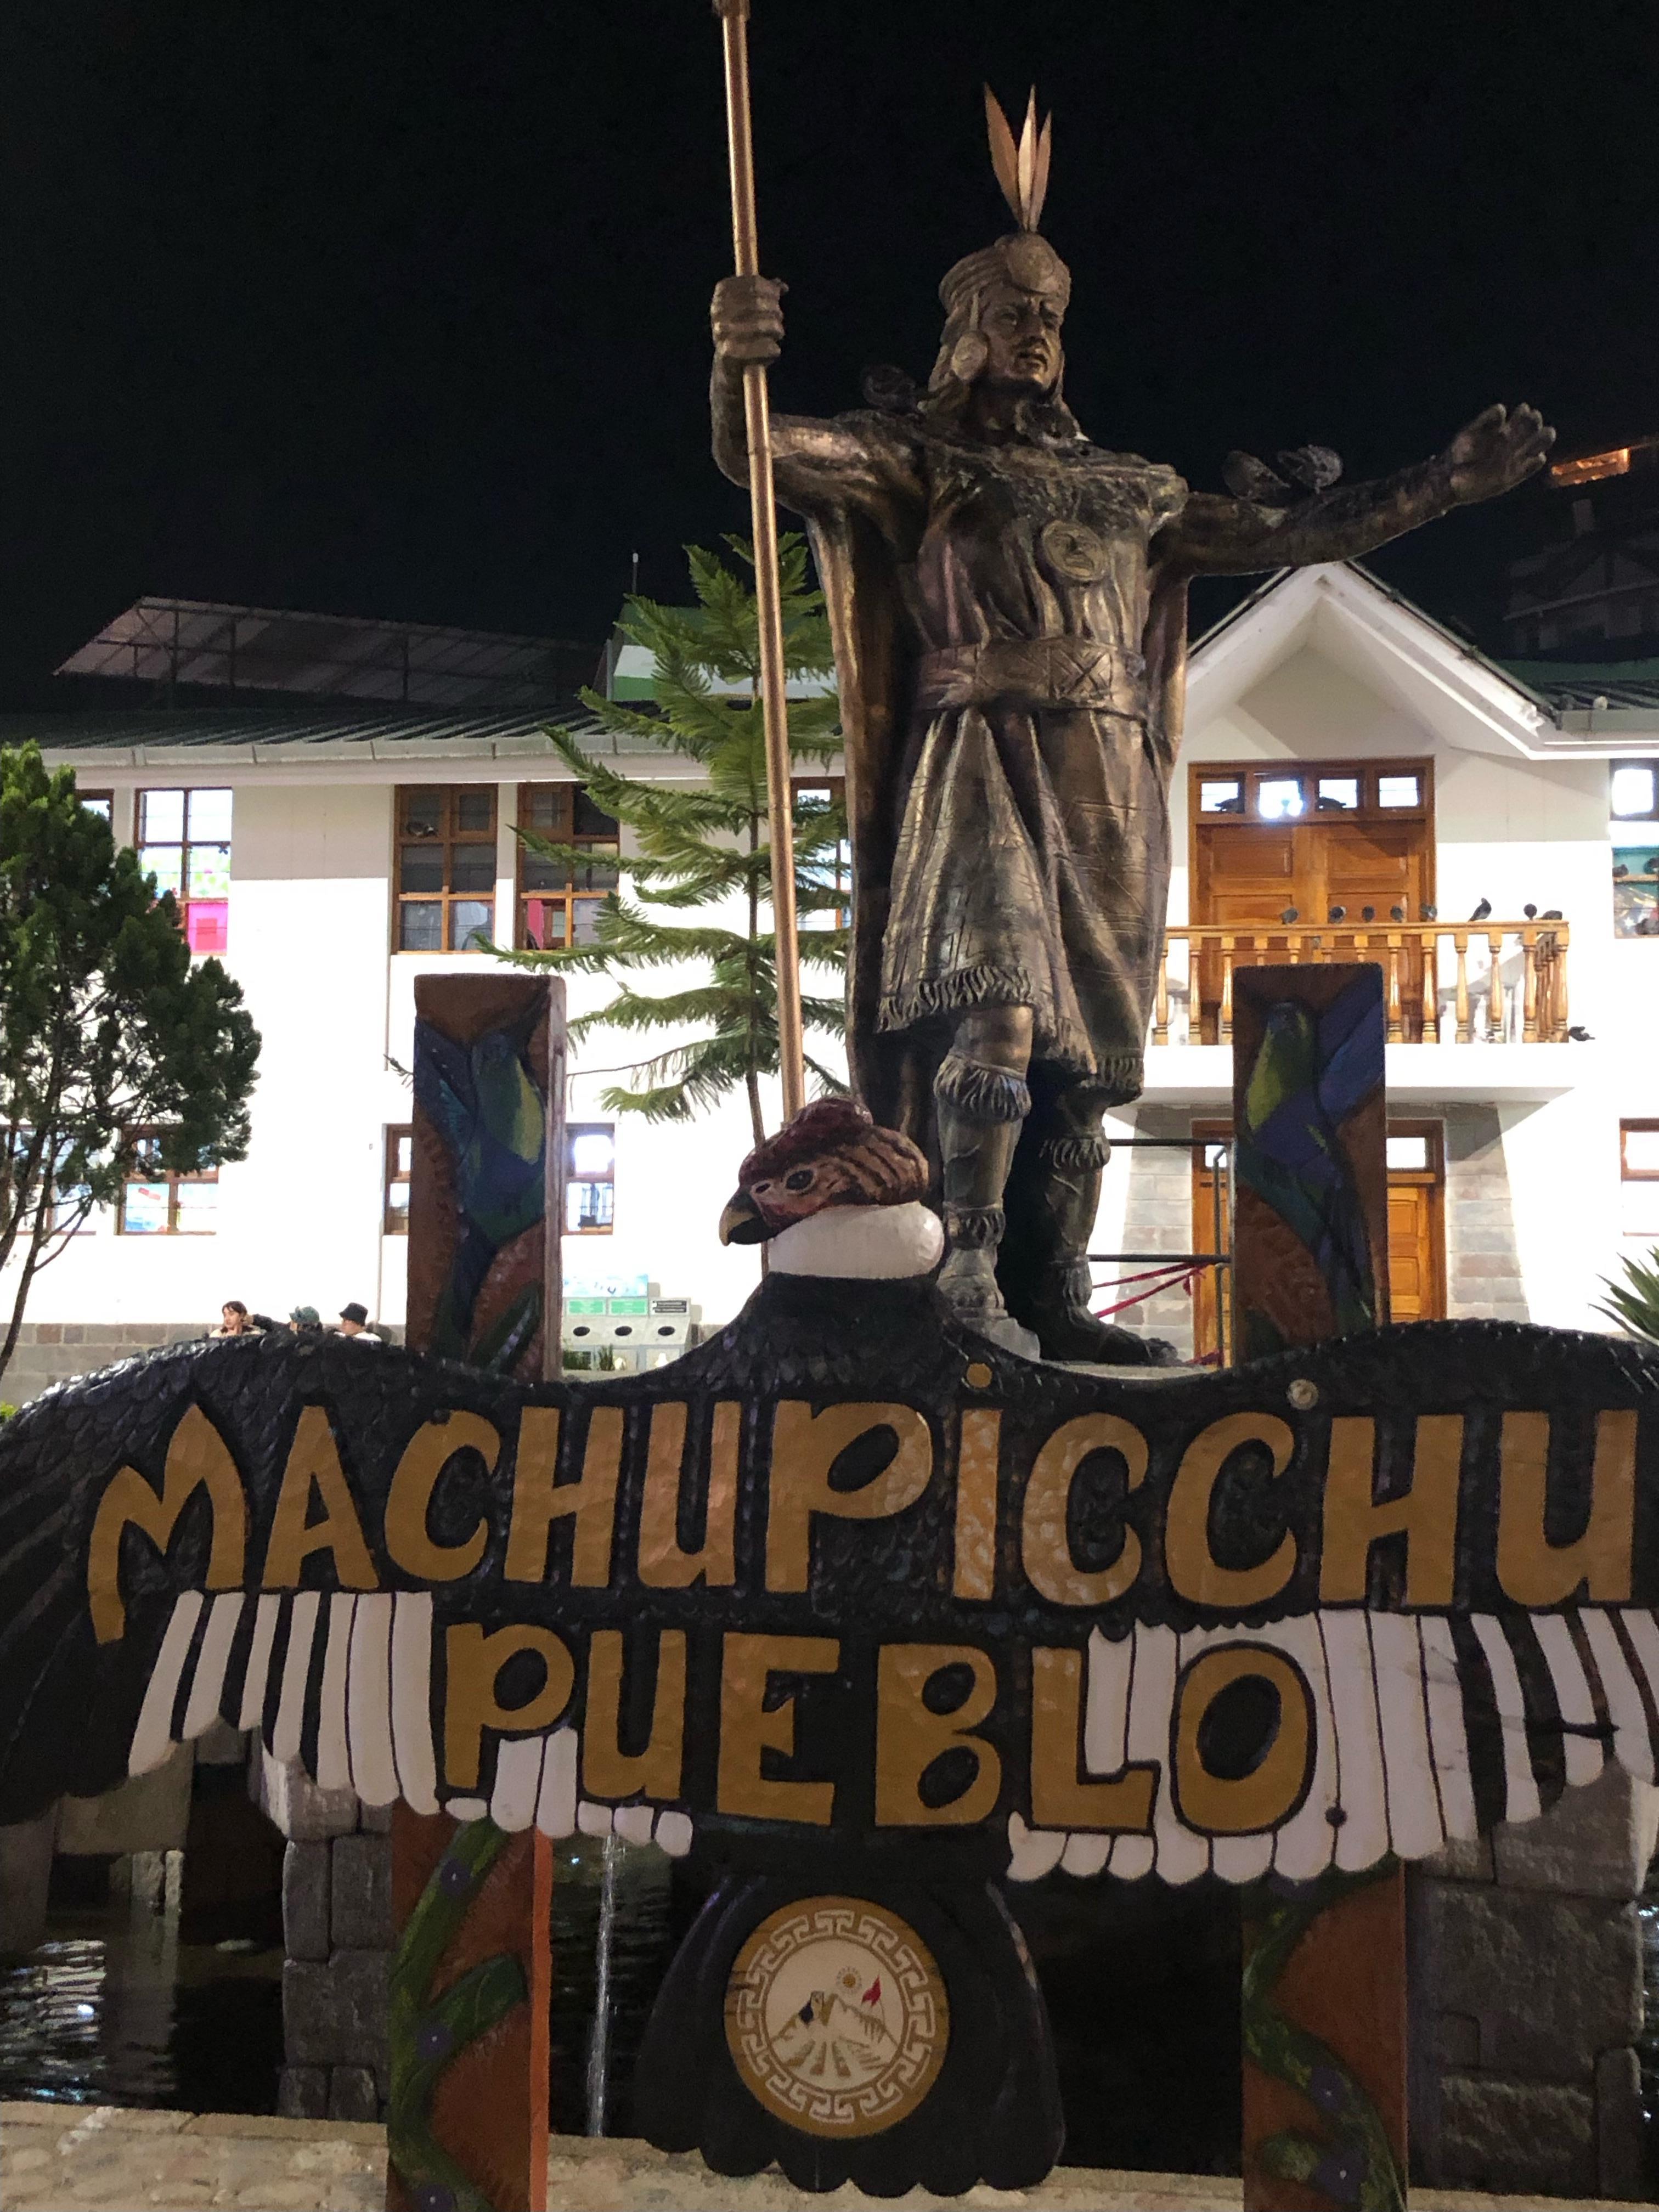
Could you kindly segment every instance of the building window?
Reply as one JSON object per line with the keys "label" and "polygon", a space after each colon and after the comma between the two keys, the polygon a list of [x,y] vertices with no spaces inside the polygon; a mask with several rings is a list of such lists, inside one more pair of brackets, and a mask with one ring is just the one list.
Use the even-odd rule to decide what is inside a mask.
{"label": "building window", "polygon": [[1612,858],[1615,934],[1622,938],[1659,938],[1659,763],[1622,763],[1613,767],[1610,779],[1613,854]]}
{"label": "building window", "polygon": [[77,797],[82,808],[95,815],[107,825],[112,826],[113,805],[113,792],[109,790],[91,790],[77,787]]}
{"label": "building window", "polygon": [[159,1133],[140,1133],[133,1166],[123,1188],[117,1217],[117,1232],[128,1235],[211,1234],[216,1230],[217,1170],[187,1176],[167,1170],[161,1164]]}
{"label": "building window", "polygon": [[[836,930],[852,927],[852,846],[843,827],[843,833],[832,848],[827,848],[802,872],[805,881],[817,891],[830,894],[835,902],[802,908],[799,927],[810,930]],[[799,817],[845,807],[845,779],[840,776],[811,780],[798,779],[792,787]]]}
{"label": "building window", "polygon": [[1652,819],[1659,816],[1659,767],[1651,763],[1620,763],[1613,769],[1610,781],[1611,813],[1616,819]]}
{"label": "building window", "polygon": [[1379,809],[1389,811],[1419,810],[1422,805],[1422,778],[1415,774],[1379,775],[1376,786],[1376,803]]}
{"label": "building window", "polygon": [[1256,811],[1263,819],[1279,819],[1300,816],[1305,811],[1302,779],[1275,777],[1260,779],[1256,787]]}
{"label": "building window", "polygon": [[614,1123],[567,1124],[565,1134],[566,1201],[565,1228],[567,1235],[610,1233],[614,1224],[615,1156]]}
{"label": "building window", "polygon": [[139,793],[137,848],[141,866],[154,877],[156,896],[170,891],[178,902],[181,923],[193,954],[225,951],[227,945],[233,797],[230,789],[144,790]]}
{"label": "building window", "polygon": [[1291,824],[1312,816],[1351,815],[1362,817],[1425,816],[1432,806],[1430,763],[1408,760],[1298,764],[1294,769],[1285,766],[1200,766],[1190,770],[1195,817],[1246,816],[1256,821]]}
{"label": "building window", "polygon": [[496,796],[494,785],[406,787],[397,792],[397,950],[404,952],[459,951],[488,949],[493,939],[495,914]]}
{"label": "building window", "polygon": [[522,950],[546,950],[593,943],[599,909],[618,882],[619,823],[602,811],[581,787],[572,782],[543,782],[520,786],[517,817],[519,827],[570,849],[575,857],[551,859],[519,840],[517,946]]}
{"label": "building window", "polygon": [[1200,812],[1208,814],[1241,814],[1243,811],[1243,782],[1237,776],[1223,779],[1203,778],[1198,782]]}
{"label": "building window", "polygon": [[1620,1122],[1620,1156],[1622,1180],[1628,1182],[1659,1182],[1659,1120],[1627,1120]]}
{"label": "building window", "polygon": [[408,1236],[411,1180],[413,1131],[411,1125],[389,1126],[385,1130],[383,1201],[383,1233],[391,1236]]}

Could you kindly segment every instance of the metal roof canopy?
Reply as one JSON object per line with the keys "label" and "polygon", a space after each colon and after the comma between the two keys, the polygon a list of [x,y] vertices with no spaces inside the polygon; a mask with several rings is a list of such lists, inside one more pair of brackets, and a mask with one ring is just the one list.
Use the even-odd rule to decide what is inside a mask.
{"label": "metal roof canopy", "polygon": [[220,689],[370,699],[438,707],[521,703],[570,696],[592,674],[597,648],[575,642],[147,596],[115,618],[54,672],[156,684],[169,690],[181,684]]}

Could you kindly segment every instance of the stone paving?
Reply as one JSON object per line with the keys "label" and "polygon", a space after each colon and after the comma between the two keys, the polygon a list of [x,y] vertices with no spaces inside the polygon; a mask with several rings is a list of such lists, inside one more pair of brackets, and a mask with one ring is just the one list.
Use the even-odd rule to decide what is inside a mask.
{"label": "stone paving", "polygon": [[[384,2203],[385,2130],[376,2125],[40,2103],[0,2103],[0,2206],[7,2212],[189,2212],[198,2207],[246,2207],[250,2212],[378,2212]],[[713,2175],[695,2157],[663,2155],[635,2141],[556,2138],[550,2159],[549,2208],[559,2212],[797,2212],[805,2200],[774,2173],[734,2181]],[[1031,2208],[1031,2212],[1239,2212],[1240,2190],[1236,2181],[1066,2168],[1028,2193],[975,2190],[956,2200],[915,2191],[879,2204],[905,2208]],[[1411,2212],[1523,2212],[1522,2201],[1462,2192],[1413,2192]],[[815,2201],[830,2212],[874,2211],[878,2203],[847,2187]],[[1642,2208],[1555,2199],[1554,2212],[1644,2212]],[[1541,2212],[1541,2199],[1529,2199],[1525,2212]]]}

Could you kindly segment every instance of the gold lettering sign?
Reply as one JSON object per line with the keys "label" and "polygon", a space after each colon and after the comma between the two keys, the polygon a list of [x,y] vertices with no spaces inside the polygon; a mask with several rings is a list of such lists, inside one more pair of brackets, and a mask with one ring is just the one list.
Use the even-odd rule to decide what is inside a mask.
{"label": "gold lettering sign", "polygon": [[994,1594],[1000,1413],[994,1409],[969,1408],[961,1417],[953,1561],[953,1594],[963,1600],[990,1600]]}
{"label": "gold lettering sign", "polygon": [[136,1469],[125,1466],[112,1478],[100,1502],[90,1538],[88,1570],[88,1601],[95,1640],[100,1644],[118,1640],[125,1635],[126,1616],[119,1583],[120,1545],[123,1528],[133,1525],[165,1553],[185,1507],[199,1488],[206,1492],[212,1527],[205,1589],[216,1592],[237,1588],[243,1579],[247,1510],[242,1486],[227,1445],[202,1408],[193,1406],[182,1417],[169,1439],[160,1497]]}
{"label": "gold lettering sign", "polygon": [[640,1582],[652,1588],[726,1587],[735,1581],[734,1530],[742,1408],[737,1401],[721,1401],[714,1407],[708,1456],[708,1476],[702,1545],[694,1553],[680,1547],[678,1526],[687,1420],[687,1406],[677,1401],[658,1404],[652,1409],[649,1450],[641,1515],[637,1560]]}
{"label": "gold lettering sign", "polygon": [[1407,1537],[1406,1602],[1410,1607],[1447,1607],[1453,1599],[1463,1421],[1461,1415],[1423,1415],[1416,1421],[1412,1487],[1403,1497],[1379,1503],[1374,1500],[1375,1423],[1369,1418],[1339,1417],[1333,1423],[1325,1490],[1321,1582],[1321,1599],[1327,1603],[1363,1602],[1367,1594],[1370,1548],[1382,1537],[1403,1530]]}
{"label": "gold lettering sign", "polygon": [[[465,1790],[477,1786],[480,1771],[482,1732],[486,1728],[523,1735],[551,1728],[566,1709],[574,1684],[574,1663],[563,1640],[547,1629],[528,1624],[510,1625],[487,1635],[479,1623],[453,1624],[447,1629],[444,1741],[445,1774],[451,1788]],[[518,1707],[504,1708],[497,1700],[496,1686],[501,1672],[512,1658],[526,1650],[540,1656],[544,1670],[541,1689]]]}
{"label": "gold lettering sign", "polygon": [[725,1814],[827,1826],[832,1819],[835,1790],[833,1782],[781,1779],[763,1775],[762,1755],[766,1749],[791,1757],[794,1753],[795,1715],[793,1696],[786,1696],[769,1710],[767,1703],[771,1674],[834,1674],[841,1661],[837,1639],[727,1632],[723,1640],[716,1809]]}
{"label": "gold lettering sign", "polygon": [[1075,1650],[1036,1648],[1032,1650],[1032,1696],[1030,1797],[1033,1823],[1041,1827],[1139,1833],[1150,1832],[1157,1780],[1155,1764],[1129,1763],[1111,1778],[1085,1780],[1080,1774],[1084,1656]]}
{"label": "gold lettering sign", "polygon": [[[896,1644],[883,1645],[878,1654],[875,1815],[878,1826],[959,1826],[976,1823],[994,1812],[1000,1790],[1001,1762],[994,1746],[970,1732],[991,1713],[997,1694],[996,1670],[989,1654],[972,1645]],[[943,1753],[964,1749],[974,1759],[973,1778],[949,1803],[930,1807],[921,1796],[920,1784],[927,1767]],[[973,1676],[967,1694],[955,1708],[943,1714],[929,1710],[923,1698],[928,1684],[942,1669],[965,1666]]]}
{"label": "gold lettering sign", "polygon": [[432,1582],[458,1580],[476,1570],[488,1541],[488,1521],[481,1516],[471,1534],[459,1545],[439,1545],[430,1535],[428,1519],[434,1491],[441,1473],[459,1451],[469,1447],[478,1451],[492,1471],[500,1451],[500,1433],[491,1423],[471,1413],[453,1411],[443,1422],[428,1420],[416,1432],[402,1455],[388,1492],[384,1525],[386,1550],[393,1563],[411,1574]]}
{"label": "gold lettering sign", "polygon": [[570,1582],[574,1587],[605,1587],[610,1580],[617,1489],[620,1473],[624,1416],[622,1407],[600,1406],[591,1410],[580,1480],[555,1486],[560,1435],[559,1409],[526,1406],[521,1417],[504,1578],[539,1583],[546,1577],[551,1521],[562,1516],[574,1517]]}
{"label": "gold lettering sign", "polygon": [[1210,1425],[1188,1446],[1170,1491],[1165,1533],[1165,1565],[1171,1587],[1181,1595],[1206,1607],[1232,1609],[1265,1602],[1284,1588],[1294,1571],[1297,1546],[1288,1531],[1268,1559],[1249,1569],[1227,1569],[1214,1560],[1209,1543],[1209,1520],[1213,1489],[1222,1467],[1232,1453],[1250,1442],[1263,1444],[1271,1451],[1273,1477],[1281,1476],[1291,1456],[1295,1437],[1287,1424],[1274,1415],[1248,1413],[1227,1416]]}
{"label": "gold lettering sign", "polygon": [[1604,1410],[1598,1413],[1589,1515],[1581,1536],[1564,1545],[1551,1544],[1544,1530],[1550,1419],[1544,1413],[1506,1413],[1502,1418],[1497,1575],[1505,1594],[1520,1605],[1550,1608],[1575,1596],[1582,1583],[1592,1604],[1625,1603],[1631,1597],[1634,1526],[1637,1413],[1628,1410]]}
{"label": "gold lettering sign", "polygon": [[[341,1589],[373,1590],[379,1587],[377,1574],[343,1472],[326,1409],[309,1405],[301,1411],[278,1494],[264,1560],[263,1587],[269,1591],[298,1588],[304,1559],[317,1550],[331,1553],[336,1583]],[[313,1523],[308,1518],[313,1489],[323,1508],[323,1518]]]}
{"label": "gold lettering sign", "polygon": [[1026,1486],[1022,1517],[1022,1556],[1024,1572],[1035,1589],[1054,1603],[1070,1606],[1099,1606],[1112,1602],[1132,1587],[1141,1568],[1141,1546],[1135,1532],[1126,1526],[1118,1557],[1109,1567],[1094,1572],[1079,1568],[1073,1557],[1066,1530],[1072,1484],[1081,1463],[1091,1454],[1103,1448],[1121,1453],[1127,1468],[1128,1490],[1138,1488],[1146,1472],[1149,1454],[1144,1436],[1131,1423],[1109,1413],[1090,1413],[1066,1421],[1050,1436],[1036,1455]]}
{"label": "gold lettering sign", "polygon": [[[926,1418],[909,1406],[884,1403],[852,1403],[832,1406],[816,1414],[802,1401],[783,1401],[775,1411],[769,1497],[766,1588],[772,1592],[804,1592],[809,1584],[811,1528],[814,1515],[862,1521],[888,1517],[913,1504],[925,1491],[933,1468],[933,1444]],[[894,1432],[896,1448],[884,1470],[856,1491],[841,1492],[831,1487],[830,1475],[838,1455],[857,1439],[884,1426]]]}
{"label": "gold lettering sign", "polygon": [[623,1668],[623,1637],[620,1631],[598,1630],[591,1636],[582,1723],[581,1763],[584,1788],[594,1797],[614,1800],[638,1796],[668,1802],[679,1796],[683,1759],[687,1674],[686,1637],[683,1631],[664,1631],[659,1636],[652,1720],[647,1746],[640,1754],[623,1753],[619,1742]]}
{"label": "gold lettering sign", "polygon": [[[1282,1654],[1258,1645],[1226,1645],[1204,1652],[1183,1672],[1177,1683],[1174,1723],[1173,1795],[1177,1813],[1188,1827],[1209,1835],[1231,1836],[1261,1832],[1281,1825],[1302,1801],[1311,1778],[1314,1728],[1311,1694],[1299,1670]],[[1267,1681],[1278,1698],[1278,1720],[1273,1736],[1251,1771],[1234,1778],[1218,1775],[1205,1764],[1200,1736],[1205,1718],[1216,1698],[1231,1685],[1249,1677]]]}

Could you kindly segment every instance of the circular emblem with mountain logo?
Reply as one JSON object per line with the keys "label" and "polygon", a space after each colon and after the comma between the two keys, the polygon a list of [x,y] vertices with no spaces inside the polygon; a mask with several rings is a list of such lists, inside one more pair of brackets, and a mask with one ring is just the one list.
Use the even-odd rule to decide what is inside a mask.
{"label": "circular emblem with mountain logo", "polygon": [[727,2042],[744,2085],[774,2114],[809,2135],[843,2138],[879,2134],[919,2107],[936,2080],[950,2040],[949,2006],[943,1978],[926,1945],[903,1919],[869,1900],[836,1895],[802,1899],[769,1915],[744,1942],[728,1978],[725,2011]]}
{"label": "circular emblem with mountain logo", "polygon": [[1039,543],[1042,556],[1052,572],[1066,580],[1082,583],[1097,582],[1105,575],[1108,565],[1108,550],[1097,532],[1084,521],[1056,518],[1048,522],[1041,531]]}

